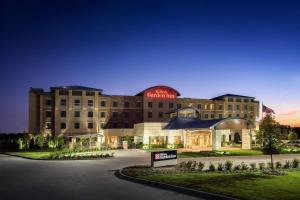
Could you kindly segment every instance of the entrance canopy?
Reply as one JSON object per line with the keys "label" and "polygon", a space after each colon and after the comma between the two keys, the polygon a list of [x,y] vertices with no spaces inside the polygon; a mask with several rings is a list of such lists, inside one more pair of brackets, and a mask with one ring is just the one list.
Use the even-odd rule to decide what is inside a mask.
{"label": "entrance canopy", "polygon": [[250,124],[247,120],[239,118],[224,118],[208,120],[201,120],[198,118],[177,117],[176,117],[175,117],[170,120],[170,122],[163,128],[167,130],[186,129],[236,129],[248,129],[252,128]]}

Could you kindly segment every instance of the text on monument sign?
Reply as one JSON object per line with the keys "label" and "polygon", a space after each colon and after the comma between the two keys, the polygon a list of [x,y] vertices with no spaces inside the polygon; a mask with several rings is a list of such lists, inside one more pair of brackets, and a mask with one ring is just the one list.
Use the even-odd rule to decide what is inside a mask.
{"label": "text on monument sign", "polygon": [[177,150],[170,150],[168,151],[163,151],[155,152],[151,152],[151,166],[154,167],[168,166],[172,165],[176,165],[177,163]]}

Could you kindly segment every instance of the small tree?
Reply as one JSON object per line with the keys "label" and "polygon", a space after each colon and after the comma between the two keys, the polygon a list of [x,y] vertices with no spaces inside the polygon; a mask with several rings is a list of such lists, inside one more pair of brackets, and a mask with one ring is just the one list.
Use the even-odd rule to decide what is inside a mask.
{"label": "small tree", "polygon": [[298,139],[298,135],[293,131],[289,131],[288,138],[288,140],[297,140]]}
{"label": "small tree", "polygon": [[260,124],[258,133],[257,134],[257,139],[260,144],[261,144],[263,153],[265,154],[269,154],[271,159],[271,166],[272,172],[274,169],[273,154],[275,154],[279,153],[279,145],[281,142],[280,138],[281,136],[281,132],[279,127],[279,123],[277,123],[273,117],[269,114],[267,114],[262,120]]}
{"label": "small tree", "polygon": [[35,141],[38,147],[39,146],[42,150],[46,141],[46,138],[43,133],[41,133],[37,135]]}
{"label": "small tree", "polygon": [[21,150],[24,149],[24,142],[22,138],[18,138],[17,142],[19,146],[20,151]]}

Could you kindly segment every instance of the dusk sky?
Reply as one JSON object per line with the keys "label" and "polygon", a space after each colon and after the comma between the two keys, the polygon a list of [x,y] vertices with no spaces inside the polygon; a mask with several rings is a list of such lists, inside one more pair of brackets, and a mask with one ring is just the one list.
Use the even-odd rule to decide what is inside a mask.
{"label": "dusk sky", "polygon": [[167,85],[175,88],[181,92],[182,97],[211,98],[225,93],[229,93],[253,96],[275,110],[277,119],[284,124],[300,125],[300,1],[265,1],[261,0],[193,1],[164,1],[123,1],[73,1],[53,0],[27,1],[2,0],[0,4],[1,24],[0,38],[1,50],[0,57],[1,77],[0,132],[20,132],[28,129],[28,92],[30,87],[39,87],[48,91],[50,86],[77,85],[100,88],[107,94],[133,95],[150,86],[157,85]]}

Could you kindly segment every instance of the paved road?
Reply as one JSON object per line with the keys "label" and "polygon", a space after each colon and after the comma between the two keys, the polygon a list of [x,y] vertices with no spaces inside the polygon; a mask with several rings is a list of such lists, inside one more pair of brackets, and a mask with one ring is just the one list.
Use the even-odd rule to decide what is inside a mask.
{"label": "paved road", "polygon": [[149,164],[148,153],[133,151],[123,151],[116,153],[116,158],[102,160],[80,161],[37,161],[8,156],[0,154],[0,200],[33,200],[37,199],[50,200],[58,200],[62,199],[71,200],[106,200],[111,199],[116,200],[120,199],[139,200],[152,200],[156,199],[163,200],[178,200],[182,199],[187,200],[192,200],[197,198],[170,191],[159,189],[122,180],[114,176],[113,171],[122,167],[138,164]]}
{"label": "paved road", "polygon": [[[58,200],[62,199],[73,200],[91,200],[95,199],[100,200],[116,199],[145,200],[151,200],[155,199],[166,200],[170,199],[175,200],[179,199],[192,200],[197,198],[177,193],[171,191],[163,190],[122,180],[114,176],[113,170],[119,169],[126,166],[142,164],[141,165],[149,164],[149,154],[141,151],[127,151],[120,151],[115,154],[115,158],[111,159],[84,161],[40,161],[24,159],[0,154],[0,200],[33,200],[37,199],[50,200]],[[227,160],[232,160],[236,164],[242,162],[250,163],[255,161],[260,162],[269,162],[269,156],[249,156],[247,157],[202,158],[190,158],[193,160],[200,160],[207,163],[207,167],[210,162],[215,163]],[[279,160],[283,161],[289,159],[300,158],[300,155],[276,155],[275,161]],[[189,159],[179,159],[179,161],[185,160]]]}

